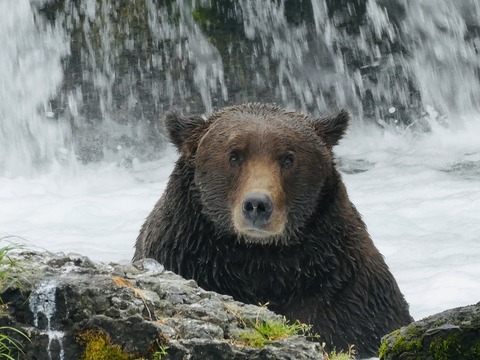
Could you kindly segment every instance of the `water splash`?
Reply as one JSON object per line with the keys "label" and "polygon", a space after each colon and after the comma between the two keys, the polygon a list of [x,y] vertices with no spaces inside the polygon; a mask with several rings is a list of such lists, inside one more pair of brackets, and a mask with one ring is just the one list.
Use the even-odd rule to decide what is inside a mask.
{"label": "water splash", "polygon": [[2,56],[0,56],[0,175],[12,176],[21,175],[32,175],[37,171],[56,163],[71,163],[75,161],[72,149],[71,129],[52,112],[49,101],[56,93],[63,77],[61,58],[68,54],[68,44],[61,29],[50,26],[43,22],[32,8],[29,0],[1,0],[0,5],[0,40]]}
{"label": "water splash", "polygon": [[[353,2],[309,1],[242,0],[236,1],[182,0],[171,2],[144,0],[121,2],[111,0],[53,1],[4,0],[0,4],[0,41],[4,55],[0,59],[0,175],[28,175],[43,167],[75,163],[75,156],[82,162],[106,161],[128,166],[138,161],[158,159],[165,149],[160,118],[171,108],[181,108],[186,112],[207,113],[216,107],[247,101],[273,102],[317,115],[324,114],[336,107],[348,107],[358,118],[373,120],[388,130],[409,126],[416,131],[432,130],[432,122],[454,127],[463,113],[478,112],[480,105],[480,3],[475,0],[454,1],[434,0],[370,0]],[[66,73],[63,77],[61,59]],[[432,119],[431,113],[440,114]]]}
{"label": "water splash", "polygon": [[[38,328],[43,327],[42,331],[47,335],[49,340],[47,348],[49,359],[57,359],[64,360],[64,356],[65,354],[63,344],[64,332],[56,330],[52,328],[52,320],[57,310],[56,307],[56,301],[55,297],[58,284],[53,279],[39,284],[36,290],[31,293],[29,300],[29,306],[34,318],[34,326]],[[59,347],[59,352],[58,357],[54,356],[53,357],[52,343],[57,342]]]}

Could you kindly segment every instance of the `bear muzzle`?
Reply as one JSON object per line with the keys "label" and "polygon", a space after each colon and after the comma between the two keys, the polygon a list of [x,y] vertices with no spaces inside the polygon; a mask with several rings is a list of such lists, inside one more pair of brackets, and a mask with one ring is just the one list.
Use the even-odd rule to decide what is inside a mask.
{"label": "bear muzzle", "polygon": [[242,171],[237,180],[239,185],[235,192],[232,202],[232,218],[235,231],[247,241],[258,241],[263,242],[277,241],[276,239],[284,233],[287,221],[287,210],[285,194],[282,187],[282,181],[281,170],[277,162],[264,154],[255,154],[250,154],[250,160],[246,160],[242,166]]}
{"label": "bear muzzle", "polygon": [[243,235],[252,240],[257,239],[265,239],[275,237],[283,233],[285,226],[285,219],[284,212],[275,205],[275,201],[267,192],[249,192],[243,197],[234,211],[234,227],[239,234]]}

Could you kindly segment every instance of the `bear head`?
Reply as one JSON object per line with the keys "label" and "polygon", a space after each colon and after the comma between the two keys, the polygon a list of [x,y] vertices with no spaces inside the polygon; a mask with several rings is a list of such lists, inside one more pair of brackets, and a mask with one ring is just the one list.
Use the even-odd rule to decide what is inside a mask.
{"label": "bear head", "polygon": [[261,243],[288,243],[292,233],[299,230],[316,210],[321,198],[322,190],[334,170],[332,148],[341,139],[348,125],[349,115],[344,109],[333,115],[319,119],[313,119],[297,112],[290,112],[274,106],[262,104],[245,104],[225,108],[212,114],[206,121],[200,117],[184,117],[174,112],[167,115],[165,121],[167,135],[180,152],[182,158],[193,170],[193,187],[197,193],[203,214],[214,223],[216,231],[236,234],[238,241]]}

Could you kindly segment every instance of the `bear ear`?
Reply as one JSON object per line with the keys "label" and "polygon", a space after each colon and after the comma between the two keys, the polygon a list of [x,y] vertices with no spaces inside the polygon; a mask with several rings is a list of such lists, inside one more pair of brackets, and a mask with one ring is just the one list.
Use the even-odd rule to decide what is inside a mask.
{"label": "bear ear", "polygon": [[325,143],[330,147],[337,145],[339,141],[343,136],[347,129],[350,118],[349,112],[344,109],[342,109],[335,114],[334,114],[323,117],[314,121],[314,127],[317,134],[324,139]]}
{"label": "bear ear", "polygon": [[[186,150],[192,150],[194,149],[189,149],[192,143],[196,143],[200,134],[208,127],[208,123],[204,119],[199,116],[184,116],[176,111],[172,111],[165,114],[164,126],[168,137],[172,143],[176,146],[179,151]],[[194,135],[198,136],[193,137]]]}

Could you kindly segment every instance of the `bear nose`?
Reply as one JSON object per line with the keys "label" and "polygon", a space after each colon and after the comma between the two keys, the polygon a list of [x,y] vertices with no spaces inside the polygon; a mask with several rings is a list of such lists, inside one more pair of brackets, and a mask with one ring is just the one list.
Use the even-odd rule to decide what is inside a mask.
{"label": "bear nose", "polygon": [[242,205],[242,209],[244,218],[252,225],[256,227],[260,227],[266,224],[270,218],[273,211],[273,203],[271,199],[267,194],[261,193],[249,193],[245,198]]}

